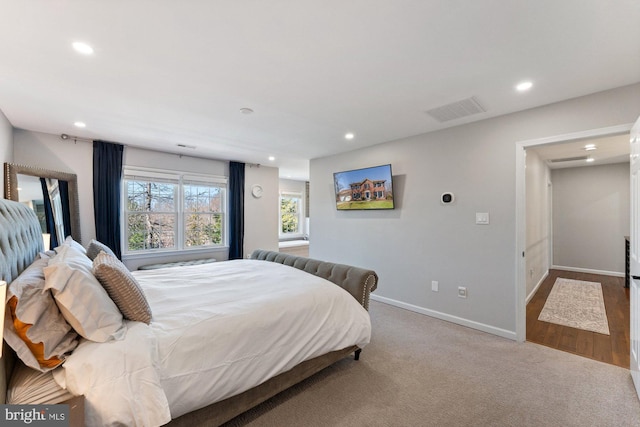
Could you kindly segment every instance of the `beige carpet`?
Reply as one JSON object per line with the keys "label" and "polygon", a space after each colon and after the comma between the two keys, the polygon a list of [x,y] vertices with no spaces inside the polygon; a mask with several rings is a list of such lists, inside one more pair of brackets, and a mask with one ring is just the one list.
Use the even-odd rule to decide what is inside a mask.
{"label": "beige carpet", "polygon": [[636,396],[628,370],[531,343],[519,343],[373,301],[370,309],[374,334],[371,342],[363,351],[359,362],[348,357],[306,381],[230,422],[227,426],[306,426],[315,427],[338,426],[472,426],[476,427],[493,426],[569,426],[640,426],[640,402]]}
{"label": "beige carpet", "polygon": [[608,325],[601,283],[585,281],[562,278],[557,278],[540,314],[538,320],[608,335],[610,334]]}

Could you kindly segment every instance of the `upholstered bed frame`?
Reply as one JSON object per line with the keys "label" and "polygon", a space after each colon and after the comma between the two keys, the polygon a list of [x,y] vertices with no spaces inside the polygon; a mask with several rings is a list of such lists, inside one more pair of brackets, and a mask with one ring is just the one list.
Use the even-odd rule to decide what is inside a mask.
{"label": "upholstered bed frame", "polygon": [[[0,279],[9,283],[14,279],[25,269],[29,266],[39,252],[43,250],[42,232],[37,218],[34,212],[26,206],[16,202],[0,199]],[[2,361],[0,365],[0,402],[4,403],[6,399],[6,387],[15,362],[15,355],[9,346],[3,342]]]}
{"label": "upholstered bed frame", "polygon": [[[332,352],[304,362],[290,370],[275,377],[256,387],[222,401],[184,415],[171,421],[170,426],[217,426],[276,395],[280,392],[305,379],[352,353],[358,358],[360,350],[355,346]],[[16,202],[0,199],[0,279],[9,283],[19,275],[34,259],[43,248],[41,231],[35,213],[26,206]],[[345,265],[326,262],[270,251],[256,250],[251,255],[252,259],[276,262],[291,266],[326,279],[344,288],[368,310],[369,294],[376,289],[378,278],[374,271]],[[16,355],[4,342],[0,375],[0,402],[6,402],[6,386],[11,375]]]}

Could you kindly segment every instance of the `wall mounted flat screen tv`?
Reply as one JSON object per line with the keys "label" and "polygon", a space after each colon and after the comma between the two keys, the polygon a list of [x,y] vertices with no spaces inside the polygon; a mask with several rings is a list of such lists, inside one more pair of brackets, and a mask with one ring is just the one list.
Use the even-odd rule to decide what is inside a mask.
{"label": "wall mounted flat screen tv", "polygon": [[334,173],[334,183],[336,204],[337,210],[358,210],[381,209],[394,209],[394,205],[392,175],[391,164],[377,166]]}

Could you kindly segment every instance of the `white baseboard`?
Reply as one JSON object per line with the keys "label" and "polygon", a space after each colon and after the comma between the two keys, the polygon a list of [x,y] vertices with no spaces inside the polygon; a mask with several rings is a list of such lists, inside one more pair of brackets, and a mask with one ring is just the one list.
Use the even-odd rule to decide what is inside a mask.
{"label": "white baseboard", "polygon": [[407,303],[373,294],[369,297],[373,300],[390,305],[446,321],[495,335],[515,341],[517,339],[515,331],[510,331],[473,321],[433,310]]}
{"label": "white baseboard", "polygon": [[617,277],[625,277],[625,272],[617,272],[601,270],[590,269],[564,266],[553,265],[549,268],[553,269],[564,270],[568,271],[588,273],[595,274],[612,276]]}
{"label": "white baseboard", "polygon": [[549,271],[547,269],[547,271],[542,277],[531,292],[530,292],[526,298],[525,306],[527,304],[528,304],[535,294],[543,282],[548,276],[549,275]]}

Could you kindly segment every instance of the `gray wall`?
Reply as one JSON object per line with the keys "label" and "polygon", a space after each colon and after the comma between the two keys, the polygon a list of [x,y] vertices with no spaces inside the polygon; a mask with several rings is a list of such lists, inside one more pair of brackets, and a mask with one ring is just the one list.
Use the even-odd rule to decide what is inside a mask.
{"label": "gray wall", "polygon": [[[260,249],[278,251],[279,195],[278,190],[279,186],[278,172],[277,168],[246,164],[245,169],[245,230],[244,249],[245,257],[256,249]],[[251,187],[256,184],[262,185],[263,191],[262,197],[256,198],[251,195]]]}
{"label": "gray wall", "polygon": [[93,208],[92,165],[92,144],[84,142],[76,142],[60,139],[59,135],[15,129],[14,134],[14,161],[19,164],[76,174],[78,181],[78,191],[82,244],[87,245],[91,239],[95,237],[95,232]]}
{"label": "gray wall", "polygon": [[630,192],[629,163],[561,169],[552,170],[553,196],[553,267],[590,271],[599,273],[625,275],[625,261],[624,236],[629,235],[630,219]]}
{"label": "gray wall", "polygon": [[[13,128],[11,124],[3,113],[4,112],[0,111],[0,164],[4,165],[5,162],[12,163],[13,161]],[[4,173],[1,173],[2,177],[0,179],[0,183],[1,187],[0,191],[4,191]]]}
{"label": "gray wall", "polygon": [[526,288],[527,302],[533,296],[534,292],[548,274],[550,265],[551,229],[551,173],[549,168],[534,151],[526,151],[526,253]]}
{"label": "gray wall", "polygon": [[[640,110],[640,85],[636,84],[513,114],[390,142],[344,154],[310,160],[311,199],[311,257],[374,268],[380,276],[380,284],[373,297],[389,303],[515,339],[516,320],[515,173],[515,142],[635,122]],[[394,211],[336,211],[332,178],[334,171],[392,163],[397,207]],[[457,198],[454,204],[446,206],[439,204],[440,193],[453,191]],[[475,225],[475,212],[489,212],[491,225]],[[457,297],[457,286],[468,287],[468,299]],[[431,292],[431,280],[439,281],[439,292]]]}
{"label": "gray wall", "polygon": [[[93,207],[93,148],[91,143],[62,140],[56,135],[16,129],[13,134],[14,142],[14,161],[17,163],[77,174],[78,180],[82,243],[86,246],[95,235],[95,227]],[[266,167],[252,168],[247,164],[245,199],[247,212],[245,216],[245,253],[257,248],[278,250],[277,230],[278,218],[277,204],[278,198],[278,169]],[[124,165],[137,166],[228,176],[228,162],[214,159],[205,159],[146,150],[127,146],[124,151]],[[125,264],[131,269],[136,269],[139,265],[172,260],[202,258],[203,252],[184,252],[179,254],[157,255],[125,259]],[[260,182],[265,189],[265,195],[259,200],[252,200],[250,193],[250,184]],[[227,249],[211,251],[208,255],[223,260],[228,259]]]}

